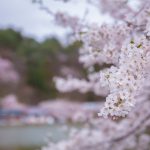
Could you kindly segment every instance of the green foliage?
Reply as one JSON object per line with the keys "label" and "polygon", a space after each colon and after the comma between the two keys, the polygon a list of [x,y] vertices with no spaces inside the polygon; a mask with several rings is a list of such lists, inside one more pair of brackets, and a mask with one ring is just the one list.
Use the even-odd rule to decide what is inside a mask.
{"label": "green foliage", "polygon": [[33,53],[34,55],[37,50],[39,46],[39,43],[34,40],[35,39],[28,38],[24,38],[20,44],[18,45],[17,50],[17,54],[21,56],[27,58],[29,58],[33,55]]}
{"label": "green foliage", "polygon": [[54,38],[50,38],[52,39],[47,39],[42,43],[41,43],[39,48],[43,51],[44,51],[44,54],[53,54],[62,50],[63,48],[58,40]]}
{"label": "green foliage", "polygon": [[2,47],[11,48],[16,48],[22,40],[22,35],[18,32],[17,32],[12,29],[6,29],[4,30],[0,30],[0,44]]}
{"label": "green foliage", "polygon": [[47,76],[47,72],[44,67],[44,63],[39,61],[33,61],[31,62],[27,62],[29,63],[27,75],[28,75],[28,79],[27,81],[28,83],[36,88],[38,88],[38,89],[43,91],[47,91],[48,89],[47,81],[49,77]]}

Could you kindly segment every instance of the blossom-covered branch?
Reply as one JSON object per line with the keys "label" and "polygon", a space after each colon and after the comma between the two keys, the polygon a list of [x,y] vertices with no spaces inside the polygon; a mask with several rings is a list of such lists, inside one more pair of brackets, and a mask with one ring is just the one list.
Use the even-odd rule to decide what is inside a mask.
{"label": "blossom-covered branch", "polygon": [[[113,18],[113,23],[111,24],[88,23],[84,26],[80,19],[73,19],[68,18],[71,22],[63,20],[63,14],[60,18],[59,25],[66,23],[65,26],[70,24],[73,30],[75,29],[77,40],[80,40],[83,44],[82,48],[79,51],[79,61],[88,72],[87,79],[78,79],[69,75],[64,79],[56,76],[54,79],[57,89],[62,92],[69,92],[75,90],[84,93],[92,90],[97,95],[101,95],[106,96],[106,100],[104,106],[100,108],[99,119],[92,119],[87,123],[85,127],[71,135],[69,139],[55,143],[49,142],[49,145],[43,148],[42,150],[125,150],[129,149],[140,150],[149,150],[150,144],[150,135],[145,131],[149,130],[150,120],[150,63],[150,0],[139,0],[135,1],[125,0],[88,0],[88,3],[97,8],[100,12],[109,14]],[[103,119],[109,117],[114,120],[108,119]],[[97,70],[95,66],[99,66]],[[123,120],[122,117],[126,117]]]}
{"label": "blossom-covered branch", "polygon": [[[67,80],[66,85],[78,85],[74,83],[80,82],[81,86],[74,88],[74,90],[87,91],[93,89],[93,91],[100,91],[95,93],[98,95],[101,95],[100,89],[103,85],[109,89],[110,94],[107,96],[105,105],[99,114],[105,117],[112,116],[120,117],[121,116],[125,117],[134,105],[135,105],[136,101],[135,97],[143,83],[146,75],[146,69],[149,64],[149,53],[150,49],[149,38],[149,15],[150,11],[149,6],[149,1],[146,6],[143,2],[139,1],[142,6],[136,9],[134,13],[130,17],[130,23],[123,19],[123,23],[118,23],[114,25],[107,25],[105,24],[100,26],[93,24],[89,24],[88,30],[79,35],[79,40],[83,41],[83,46],[80,51],[79,61],[90,71],[94,66],[96,64],[100,66],[103,64],[109,64],[113,65],[109,68],[97,71],[96,74],[99,74],[99,81],[97,80],[94,85],[100,84],[96,90],[95,86],[89,86],[89,83],[93,84],[91,79],[87,85],[87,82],[75,79]],[[113,3],[115,6],[115,2],[109,1],[104,4],[108,7],[112,7],[106,5]],[[61,92],[59,84],[55,79],[57,87]],[[127,2],[122,1],[125,5],[126,10],[127,8]],[[121,14],[120,11],[115,10],[115,13]],[[122,6],[119,10],[123,10]],[[117,16],[115,19],[118,20]],[[118,3],[118,8],[120,5]],[[88,73],[91,74],[91,72]]]}

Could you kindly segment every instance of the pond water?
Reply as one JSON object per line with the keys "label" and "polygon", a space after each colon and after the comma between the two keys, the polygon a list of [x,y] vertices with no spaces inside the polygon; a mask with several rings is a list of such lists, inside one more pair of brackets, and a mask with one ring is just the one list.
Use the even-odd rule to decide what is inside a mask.
{"label": "pond water", "polygon": [[52,141],[56,142],[62,139],[64,139],[68,137],[68,130],[66,130],[66,128],[75,127],[79,128],[78,127],[77,125],[69,125],[65,126],[61,124],[56,124],[52,125],[36,125],[12,126],[0,126],[0,150],[39,150],[41,146],[47,145],[45,144],[48,142],[46,142],[49,136]]}

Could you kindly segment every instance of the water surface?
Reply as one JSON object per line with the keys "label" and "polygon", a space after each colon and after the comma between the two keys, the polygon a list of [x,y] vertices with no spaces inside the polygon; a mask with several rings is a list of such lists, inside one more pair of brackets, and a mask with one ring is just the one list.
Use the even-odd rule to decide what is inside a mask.
{"label": "water surface", "polygon": [[[61,124],[56,124],[52,125],[35,125],[11,126],[0,126],[0,150],[36,150],[41,148],[39,147],[46,145],[48,137],[50,137],[51,140],[55,142],[59,141],[59,140],[67,138],[68,134],[68,130],[66,130],[66,126],[65,126]],[[67,128],[73,127],[73,125],[67,125]],[[74,127],[76,127],[75,125]]]}

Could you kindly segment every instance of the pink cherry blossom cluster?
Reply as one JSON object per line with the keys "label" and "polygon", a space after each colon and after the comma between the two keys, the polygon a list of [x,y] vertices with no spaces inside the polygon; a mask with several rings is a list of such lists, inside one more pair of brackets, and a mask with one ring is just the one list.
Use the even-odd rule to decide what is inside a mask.
{"label": "pink cherry blossom cluster", "polygon": [[135,39],[128,44],[125,44],[122,48],[120,54],[118,66],[114,67],[113,65],[111,68],[107,69],[100,73],[101,79],[101,83],[108,85],[110,90],[110,94],[107,96],[104,108],[102,109],[100,114],[107,117],[108,116],[124,116],[128,114],[128,113],[135,104],[136,100],[135,97],[137,92],[139,91],[146,74],[146,69],[148,65],[150,57],[150,51],[149,53],[150,46],[149,42],[145,37],[142,37]]}
{"label": "pink cherry blossom cluster", "polygon": [[118,63],[118,59],[123,42],[129,35],[132,29],[125,24],[117,25],[118,26],[112,25],[107,25],[105,24],[101,26],[100,27],[92,25],[90,26],[92,26],[85,34],[81,35],[81,40],[84,44],[83,47],[80,51],[79,61],[86,67],[88,67],[95,64],[99,64],[100,65],[104,63],[109,64],[116,64]]}
{"label": "pink cherry blossom cluster", "polygon": [[85,93],[91,91],[95,93],[96,95],[105,96],[108,94],[108,88],[104,86],[102,88],[101,83],[100,85],[98,78],[99,80],[99,74],[94,73],[89,75],[89,80],[81,79],[74,78],[70,76],[66,79],[58,77],[55,77],[54,80],[56,84],[56,87],[59,91],[64,92],[71,92],[76,90],[77,91],[82,92],[80,93]]}
{"label": "pink cherry blossom cluster", "polygon": [[13,65],[9,60],[2,58],[0,58],[0,83],[11,83],[9,82],[14,83],[18,83],[19,79],[20,79],[19,75],[15,69]]}
{"label": "pink cherry blossom cluster", "polygon": [[78,31],[80,27],[79,20],[79,18],[78,17],[70,16],[66,13],[58,12],[55,14],[55,22],[63,27],[69,27],[74,31]]}

